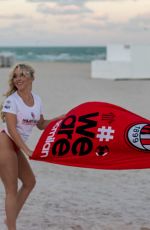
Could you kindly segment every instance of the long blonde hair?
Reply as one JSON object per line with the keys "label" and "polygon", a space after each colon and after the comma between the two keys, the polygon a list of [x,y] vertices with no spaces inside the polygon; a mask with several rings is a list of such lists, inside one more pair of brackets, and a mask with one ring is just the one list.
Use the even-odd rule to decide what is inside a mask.
{"label": "long blonde hair", "polygon": [[[17,91],[17,89],[13,82],[14,77],[15,73],[15,72],[18,68],[19,70],[22,73],[20,74],[24,74],[26,73],[32,78],[34,78],[34,72],[35,72],[33,68],[30,65],[26,64],[18,64],[14,67],[13,67],[11,71],[9,76],[9,80],[8,83],[9,87],[8,91],[2,96],[5,96],[6,98],[12,94]],[[3,104],[3,102],[0,106],[0,116],[3,121],[5,121],[5,116],[3,112],[2,113]]]}

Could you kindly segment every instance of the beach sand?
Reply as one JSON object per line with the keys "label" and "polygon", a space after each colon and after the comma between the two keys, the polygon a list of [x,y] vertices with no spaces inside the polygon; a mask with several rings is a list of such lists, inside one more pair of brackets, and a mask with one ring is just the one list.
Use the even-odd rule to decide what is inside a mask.
{"label": "beach sand", "polygon": [[[98,170],[79,168],[55,165],[41,162],[31,161],[31,164],[36,176],[37,183],[35,188],[26,203],[22,211],[18,220],[18,230],[112,230],[150,230],[150,181],[149,170],[112,171]],[[150,118],[149,101],[149,91],[150,81],[146,80],[115,81],[99,79],[91,79],[90,68],[90,64],[68,63],[52,63],[44,62],[42,63],[29,63],[35,68],[36,74],[36,79],[34,83],[34,91],[40,95],[43,101],[44,109],[46,118],[51,118],[64,113],[79,104],[88,101],[103,101],[112,103],[121,106],[146,118]],[[2,101],[2,94],[6,91],[9,69],[0,69],[0,100]],[[0,182],[0,230],[6,229],[3,224],[4,216],[4,189]],[[35,128],[29,142],[29,146],[33,149],[41,133]]]}

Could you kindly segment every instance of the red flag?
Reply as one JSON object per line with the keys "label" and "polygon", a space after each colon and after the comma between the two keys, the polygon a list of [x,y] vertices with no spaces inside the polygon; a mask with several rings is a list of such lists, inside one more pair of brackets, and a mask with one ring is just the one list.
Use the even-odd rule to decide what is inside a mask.
{"label": "red flag", "polygon": [[76,107],[67,113],[64,119],[51,122],[42,134],[38,143],[30,159],[53,163],[72,166],[101,169],[137,169],[150,168],[150,121],[141,117],[118,106],[112,104],[100,102],[87,102]]}

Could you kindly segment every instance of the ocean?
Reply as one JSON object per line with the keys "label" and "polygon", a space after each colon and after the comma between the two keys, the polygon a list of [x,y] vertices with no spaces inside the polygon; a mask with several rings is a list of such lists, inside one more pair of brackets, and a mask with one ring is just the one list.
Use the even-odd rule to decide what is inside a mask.
{"label": "ocean", "polygon": [[7,53],[9,52],[14,54],[16,58],[16,60],[21,61],[48,61],[55,62],[53,61],[62,62],[91,62],[92,60],[99,59],[103,60],[106,59],[106,47],[0,47],[0,52]]}

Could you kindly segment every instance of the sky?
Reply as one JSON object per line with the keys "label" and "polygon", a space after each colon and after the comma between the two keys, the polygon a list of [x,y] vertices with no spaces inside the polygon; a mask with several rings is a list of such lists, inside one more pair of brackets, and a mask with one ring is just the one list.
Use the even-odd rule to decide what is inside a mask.
{"label": "sky", "polygon": [[0,0],[0,46],[77,46],[93,46],[106,45],[111,43],[136,44],[150,44],[150,0]]}

